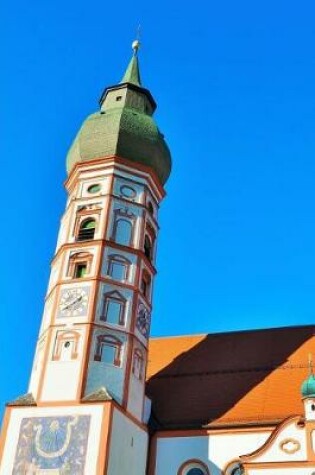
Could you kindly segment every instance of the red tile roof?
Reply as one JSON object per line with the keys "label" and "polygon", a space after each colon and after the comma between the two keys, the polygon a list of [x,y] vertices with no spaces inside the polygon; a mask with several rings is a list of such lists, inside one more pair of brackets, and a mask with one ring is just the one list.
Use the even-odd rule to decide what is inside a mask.
{"label": "red tile roof", "polygon": [[150,339],[147,381],[147,394],[152,400],[153,419],[158,428],[199,428],[205,426],[256,424],[273,424],[291,415],[303,414],[303,409],[300,393],[300,386],[308,374],[308,353],[315,353],[315,326],[296,327],[215,334],[158,338]]}

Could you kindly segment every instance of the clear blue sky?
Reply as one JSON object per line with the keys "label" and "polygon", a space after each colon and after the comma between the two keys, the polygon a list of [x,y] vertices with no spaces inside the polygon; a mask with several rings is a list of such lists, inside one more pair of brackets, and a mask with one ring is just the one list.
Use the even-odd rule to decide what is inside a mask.
{"label": "clear blue sky", "polygon": [[2,330],[0,334],[1,362],[0,403],[25,392],[28,380],[58,228],[65,201],[62,183],[65,178],[65,154],[83,119],[98,107],[98,99],[104,87],[119,81],[131,55],[130,44],[139,21],[142,26],[142,46],[140,60],[143,82],[152,92],[159,106],[156,118],[170,145],[174,164],[160,218],[161,230],[158,249],[158,276],[155,287],[152,335],[199,333],[313,323],[315,310],[315,211],[314,207],[315,161],[315,95],[314,24],[315,6],[313,1],[269,0],[262,2],[225,0],[220,2],[199,1],[119,2],[68,0],[13,2],[6,0],[0,6],[1,65],[0,116],[2,173],[1,300]]}

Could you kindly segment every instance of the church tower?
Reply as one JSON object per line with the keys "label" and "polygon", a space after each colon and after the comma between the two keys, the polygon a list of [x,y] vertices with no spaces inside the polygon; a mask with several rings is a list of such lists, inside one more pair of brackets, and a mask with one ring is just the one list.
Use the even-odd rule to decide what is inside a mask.
{"label": "church tower", "polygon": [[145,395],[145,378],[152,303],[153,282],[156,271],[155,267],[159,204],[164,196],[164,185],[171,171],[171,156],[163,137],[152,117],[157,106],[150,92],[142,86],[139,73],[138,54],[139,42],[133,42],[133,56],[120,83],[106,88],[100,100],[100,109],[85,120],[68,153],[67,160],[68,177],[65,185],[68,193],[65,211],[62,218],[56,251],[51,266],[51,273],[33,366],[28,393],[7,405],[2,434],[0,458],[0,475],[145,475],[148,437],[146,426],[150,412],[150,402]]}

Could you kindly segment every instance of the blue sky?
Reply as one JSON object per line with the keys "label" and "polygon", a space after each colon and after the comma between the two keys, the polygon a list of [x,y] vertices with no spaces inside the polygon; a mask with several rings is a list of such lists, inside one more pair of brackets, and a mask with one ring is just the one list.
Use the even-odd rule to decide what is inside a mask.
{"label": "blue sky", "polygon": [[3,210],[1,296],[2,331],[0,335],[1,363],[0,403],[26,391],[30,370],[59,223],[64,207],[65,154],[83,119],[98,107],[98,99],[104,87],[120,80],[131,54],[130,46],[139,22],[142,26],[141,71],[144,85],[150,89],[158,104],[156,119],[170,146],[173,158],[173,168],[160,218],[161,229],[158,248],[158,277],[156,281],[152,330],[153,335],[200,333],[313,323],[315,308],[314,184],[315,180],[315,116],[314,3],[310,1],[198,1],[187,4],[178,0],[171,2],[87,2],[81,0],[17,2],[0,4],[0,49],[2,60],[0,103]]}

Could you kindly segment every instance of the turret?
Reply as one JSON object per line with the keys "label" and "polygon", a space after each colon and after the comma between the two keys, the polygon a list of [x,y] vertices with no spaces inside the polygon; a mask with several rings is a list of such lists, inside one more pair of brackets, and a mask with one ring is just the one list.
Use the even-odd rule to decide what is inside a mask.
{"label": "turret", "polygon": [[312,371],[308,378],[304,381],[301,387],[301,391],[302,399],[304,404],[305,416],[306,420],[308,420],[315,421],[315,376]]}

